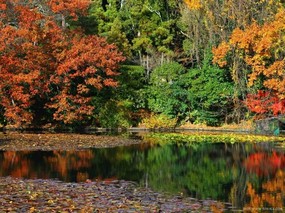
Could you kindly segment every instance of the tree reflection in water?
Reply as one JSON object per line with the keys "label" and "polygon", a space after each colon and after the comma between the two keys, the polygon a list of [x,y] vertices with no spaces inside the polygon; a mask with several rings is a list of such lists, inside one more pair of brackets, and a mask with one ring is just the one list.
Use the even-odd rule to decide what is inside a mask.
{"label": "tree reflection in water", "polygon": [[53,155],[51,156],[46,157],[45,159],[51,167],[53,167],[55,171],[59,173],[61,177],[67,177],[69,172],[72,171],[76,171],[76,182],[80,182],[84,181],[89,178],[88,172],[81,172],[82,169],[87,169],[91,167],[91,160],[94,156],[91,150],[87,150],[88,151],[53,151]]}
{"label": "tree reflection in water", "polygon": [[273,144],[254,144],[250,143],[234,144],[209,144],[179,145],[174,143],[166,145],[143,144],[134,146],[103,149],[93,149],[78,151],[7,151],[0,151],[0,176],[8,176],[28,178],[55,178],[69,182],[83,182],[87,180],[110,180],[119,179],[135,181],[144,187],[149,187],[154,190],[177,195],[188,196],[200,199],[210,199],[229,202],[234,206],[245,209],[261,207],[281,208],[284,204],[284,178],[285,156],[284,151],[275,149]]}
{"label": "tree reflection in water", "polygon": [[263,192],[259,193],[254,188],[252,183],[248,182],[247,187],[247,194],[250,198],[249,202],[245,205],[243,210],[246,212],[262,212],[260,211],[269,212],[274,212],[272,211],[278,212],[276,211],[282,212],[284,207],[285,187],[285,175],[284,171],[280,170],[279,169],[276,173],[274,178],[262,184],[262,191]]}

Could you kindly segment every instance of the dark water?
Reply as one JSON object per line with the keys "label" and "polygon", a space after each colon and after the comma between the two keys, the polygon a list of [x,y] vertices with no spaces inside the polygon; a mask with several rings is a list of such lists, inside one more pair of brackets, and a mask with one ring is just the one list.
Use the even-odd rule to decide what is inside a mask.
{"label": "dark water", "polygon": [[[284,190],[285,186],[285,151],[277,148],[271,143],[256,144],[248,143],[238,144],[207,144],[188,147],[175,145],[167,145],[163,146],[144,144],[134,146],[103,149],[92,149],[84,151],[0,151],[0,176],[9,176],[27,178],[42,178],[47,179],[54,178],[69,182],[81,182],[87,179],[96,180],[107,180],[121,179],[134,181],[145,187],[149,187],[156,191],[178,195],[188,196],[200,199],[212,199],[231,203],[238,208],[254,208],[260,206],[270,209],[279,208],[285,204]],[[257,204],[252,201],[258,200]]]}

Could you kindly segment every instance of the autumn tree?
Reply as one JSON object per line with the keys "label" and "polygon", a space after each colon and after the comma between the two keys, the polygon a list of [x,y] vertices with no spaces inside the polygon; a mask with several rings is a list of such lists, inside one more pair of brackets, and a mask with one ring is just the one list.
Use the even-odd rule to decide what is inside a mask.
{"label": "autumn tree", "polygon": [[233,29],[237,27],[241,28],[246,26],[254,20],[261,23],[272,18],[272,17],[280,6],[280,1],[278,0],[269,1],[241,0],[224,0],[220,1],[204,0],[184,0],[186,7],[181,7],[181,22],[180,20],[181,32],[185,35],[184,44],[185,51],[189,56],[189,60],[193,63],[201,63],[204,49],[208,47],[216,44],[224,40],[228,39]]}
{"label": "autumn tree", "polygon": [[73,19],[77,20],[79,15],[82,14],[86,13],[89,6],[91,2],[90,0],[75,0],[77,1],[69,0],[63,0],[65,1],[59,0],[49,0],[48,3],[48,5],[53,13],[55,14],[53,15],[60,15],[61,25],[64,29],[66,26],[66,18],[70,17]]}
{"label": "autumn tree", "polygon": [[[274,20],[261,24],[255,22],[251,24],[244,29],[236,28],[233,32],[228,42],[222,42],[214,51],[215,56],[214,61],[221,66],[225,66],[233,61],[228,60],[233,54],[238,53],[240,59],[247,65],[249,72],[246,79],[248,88],[257,88],[269,91],[268,96],[277,97],[277,102],[282,103],[285,98],[285,88],[284,69],[285,65],[284,60],[285,53],[283,48],[285,36],[284,32],[285,22],[285,10],[281,9],[275,16]],[[284,109],[279,108],[280,113],[284,113]],[[283,107],[280,103],[278,107]],[[249,103],[250,98],[249,96],[248,103]]]}
{"label": "autumn tree", "polygon": [[270,93],[272,92],[259,90],[256,94],[248,94],[246,99],[244,103],[250,111],[256,113],[256,119],[266,117],[264,116],[273,115],[284,114],[285,112],[285,101],[283,98],[282,100],[275,94]]}
{"label": "autumn tree", "polygon": [[[77,18],[77,12],[79,12],[87,6],[86,1],[76,1],[76,3],[66,0],[59,3],[55,1],[40,1],[41,5],[35,5],[33,1],[22,1],[12,0],[10,1],[2,1],[0,5],[2,9],[0,23],[0,83],[1,105],[4,109],[4,115],[8,124],[18,125],[29,124],[40,118],[37,116],[48,110],[53,114],[53,119],[67,123],[72,123],[77,120],[80,120],[91,114],[94,108],[91,104],[91,98],[95,91],[99,90],[106,86],[109,87],[115,87],[117,83],[114,77],[120,73],[117,72],[118,64],[124,59],[114,45],[110,45],[103,39],[96,36],[85,36],[80,29],[69,29],[57,24],[57,17],[56,13],[61,13],[72,18]],[[8,15],[13,13],[13,17]],[[44,6],[45,10],[41,10]]]}

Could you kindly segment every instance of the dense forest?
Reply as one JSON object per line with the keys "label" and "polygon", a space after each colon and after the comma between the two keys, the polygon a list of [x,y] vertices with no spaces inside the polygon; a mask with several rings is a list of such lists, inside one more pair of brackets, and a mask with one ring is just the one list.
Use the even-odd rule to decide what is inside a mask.
{"label": "dense forest", "polygon": [[281,0],[124,0],[0,0],[0,121],[3,126],[25,127],[46,126],[65,126],[128,127],[141,125],[174,127],[185,123],[203,124],[218,126],[227,123],[238,123],[244,120],[254,119],[285,114],[285,2]]}

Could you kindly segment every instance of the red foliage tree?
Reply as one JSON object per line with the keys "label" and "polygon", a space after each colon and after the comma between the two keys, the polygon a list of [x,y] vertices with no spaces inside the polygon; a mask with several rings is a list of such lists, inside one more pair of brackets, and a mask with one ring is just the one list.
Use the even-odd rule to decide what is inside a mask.
{"label": "red foliage tree", "polygon": [[273,115],[284,114],[285,112],[285,99],[281,100],[277,95],[273,94],[268,91],[263,91],[259,90],[257,94],[249,94],[245,100],[245,104],[249,110],[257,114],[258,115]]}
{"label": "red foliage tree", "polygon": [[[90,103],[91,97],[93,92],[107,86],[113,87],[117,86],[114,76],[118,75],[117,71],[118,63],[124,60],[124,58],[114,45],[107,44],[105,40],[96,36],[86,36],[79,30],[72,30],[63,28],[57,24],[56,16],[54,12],[60,12],[72,17],[76,18],[79,11],[87,8],[86,1],[76,1],[73,3],[69,0],[56,1],[48,1],[45,5],[41,0],[40,3],[44,4],[45,11],[40,10],[40,6],[29,0],[25,1],[12,0],[8,1],[0,0],[0,6],[2,10],[0,16],[0,103],[4,110],[4,115],[9,124],[15,125],[30,124],[35,117],[32,106],[40,102],[44,103],[44,107],[52,109],[53,113],[54,119],[68,123],[79,120],[92,113],[93,107]],[[62,5],[61,9],[55,7],[55,5]]]}

